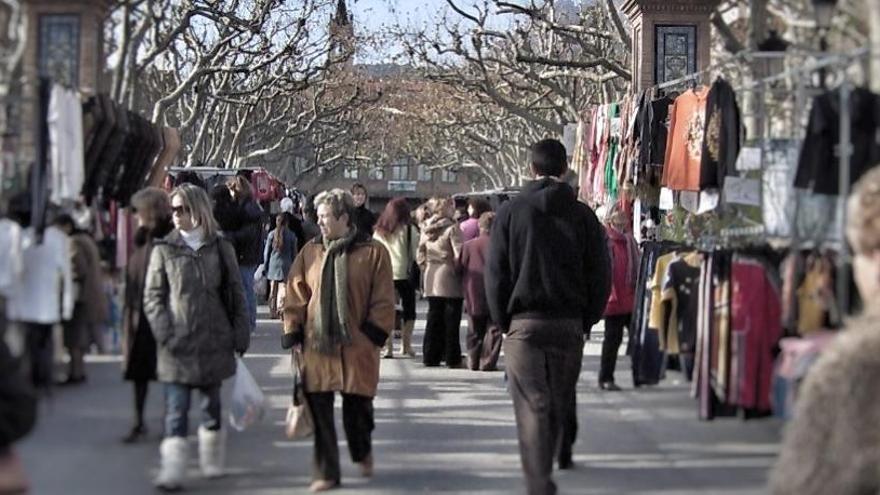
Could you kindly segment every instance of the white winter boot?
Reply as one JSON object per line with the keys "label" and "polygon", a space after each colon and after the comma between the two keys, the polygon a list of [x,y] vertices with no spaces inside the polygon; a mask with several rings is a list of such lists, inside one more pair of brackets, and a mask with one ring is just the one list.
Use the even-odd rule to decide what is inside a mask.
{"label": "white winter boot", "polygon": [[223,430],[212,431],[200,426],[198,430],[199,452],[199,458],[200,466],[203,476],[207,478],[217,478],[224,475],[223,469],[225,461],[225,434]]}
{"label": "white winter boot", "polygon": [[163,439],[160,445],[160,471],[155,483],[156,487],[163,491],[171,492],[180,490],[182,487],[182,482],[186,471],[188,452],[187,440],[183,437],[168,437]]}

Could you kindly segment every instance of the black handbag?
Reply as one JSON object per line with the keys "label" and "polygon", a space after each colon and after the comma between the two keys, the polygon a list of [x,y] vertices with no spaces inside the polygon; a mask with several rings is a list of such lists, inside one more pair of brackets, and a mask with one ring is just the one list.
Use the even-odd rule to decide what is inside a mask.
{"label": "black handbag", "polygon": [[[421,287],[421,271],[419,266],[415,259],[412,259],[408,267],[407,274],[407,279],[411,287],[415,290],[419,290]],[[407,253],[411,256],[412,251],[411,246],[411,234],[412,226],[407,224]]]}

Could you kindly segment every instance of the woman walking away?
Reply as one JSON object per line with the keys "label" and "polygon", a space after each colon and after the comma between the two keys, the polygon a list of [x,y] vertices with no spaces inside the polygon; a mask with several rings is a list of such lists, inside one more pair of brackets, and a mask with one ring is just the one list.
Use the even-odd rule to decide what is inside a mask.
{"label": "woman walking away", "polygon": [[155,242],[162,239],[175,228],[172,220],[170,199],[164,190],[153,187],[148,187],[136,193],[132,198],[131,203],[138,219],[138,228],[135,234],[135,250],[129,259],[125,274],[125,285],[123,315],[123,332],[124,378],[134,384],[135,423],[123,441],[127,443],[133,443],[145,436],[147,431],[144,421],[144,412],[149,382],[156,379],[157,354],[156,345],[149,322],[143,310],[144,286],[148,262]]}
{"label": "woman walking away", "polygon": [[240,223],[237,230],[224,232],[231,239],[237,255],[238,265],[246,299],[248,319],[251,333],[256,329],[257,302],[254,287],[254,274],[262,258],[263,251],[261,243],[263,239],[262,220],[262,210],[254,199],[251,184],[244,176],[237,176],[227,183],[237,208],[237,217]]}
{"label": "woman walking away", "polygon": [[846,328],[822,354],[810,370],[800,388],[793,419],[787,427],[779,460],[771,476],[770,491],[776,495],[873,494],[880,493],[880,403],[877,399],[877,385],[880,381],[880,167],[875,167],[860,178],[848,203],[847,238],[853,250],[853,275],[865,308],[864,314],[849,321]]}
{"label": "woman walking away", "polygon": [[424,224],[420,241],[418,255],[419,264],[424,274],[424,293],[428,300],[429,304],[425,334],[423,342],[423,363],[427,366],[438,366],[443,359],[449,368],[456,368],[461,366],[460,323],[462,313],[463,293],[457,265],[462,246],[460,227],[453,220],[454,204],[451,198],[438,198],[429,200],[429,210],[432,215]]}
{"label": "woman walking away", "polygon": [[285,283],[289,269],[298,250],[296,235],[288,227],[289,216],[279,213],[276,217],[275,228],[269,234],[265,243],[263,263],[266,271],[266,277],[270,282],[269,306],[270,314],[273,319],[278,317],[277,299],[279,287]]}
{"label": "woman walking away", "polygon": [[620,387],[615,384],[614,375],[619,348],[622,342],[624,327],[629,328],[632,314],[640,261],[639,249],[635,239],[629,231],[629,222],[619,203],[614,203],[606,213],[605,224],[612,264],[612,291],[605,310],[605,329],[600,366],[599,379],[599,388],[608,391],[620,391]]}
{"label": "woman walking away", "polygon": [[[419,232],[411,223],[411,209],[405,198],[394,198],[387,204],[375,227],[373,238],[379,242],[387,249],[391,259],[394,285],[403,310],[402,335],[402,354],[415,357],[412,347],[412,337],[416,316],[416,304],[415,293],[416,289],[410,281],[410,268],[415,259],[419,244]],[[393,358],[393,339],[388,339],[385,349],[384,357]]]}
{"label": "woman walking away", "polygon": [[464,243],[459,261],[459,269],[463,277],[463,284],[469,327],[466,339],[468,368],[472,370],[490,371],[495,370],[500,353],[502,341],[501,329],[491,320],[487,303],[484,282],[485,264],[489,246],[491,227],[495,217],[494,212],[486,212],[479,217],[479,237]]}
{"label": "woman walking away", "polygon": [[250,331],[242,282],[232,245],[219,235],[207,194],[195,185],[180,185],[170,195],[175,229],[161,241],[156,241],[149,261],[145,285],[144,310],[158,346],[158,376],[165,389],[165,437],[160,446],[161,465],[156,484],[161,490],[172,491],[180,489],[187,464],[188,413],[193,389],[198,389],[201,395],[201,425],[198,430],[200,468],[203,475],[210,478],[222,475],[225,445],[221,430],[221,414],[220,391],[222,381],[234,375],[236,370],[235,353],[243,354],[248,348]]}

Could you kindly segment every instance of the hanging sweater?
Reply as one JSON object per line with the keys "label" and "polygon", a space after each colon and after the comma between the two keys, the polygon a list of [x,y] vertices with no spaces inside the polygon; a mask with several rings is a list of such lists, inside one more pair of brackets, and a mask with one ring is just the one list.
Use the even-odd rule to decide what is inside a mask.
{"label": "hanging sweater", "polygon": [[670,120],[662,184],[666,187],[675,190],[699,191],[705,119],[706,101],[709,92],[703,88],[697,91],[688,90],[677,98],[670,113]]}

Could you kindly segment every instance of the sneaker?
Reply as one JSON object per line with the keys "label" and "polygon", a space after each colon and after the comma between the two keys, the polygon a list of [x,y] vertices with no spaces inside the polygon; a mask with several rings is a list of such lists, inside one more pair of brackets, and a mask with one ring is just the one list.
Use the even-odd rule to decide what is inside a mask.
{"label": "sneaker", "polygon": [[309,491],[314,493],[319,492],[327,491],[338,487],[340,482],[333,480],[314,480],[309,487]]}
{"label": "sneaker", "polygon": [[374,463],[372,454],[369,454],[363,461],[356,463],[359,466],[362,477],[368,478],[372,477],[374,472]]}

